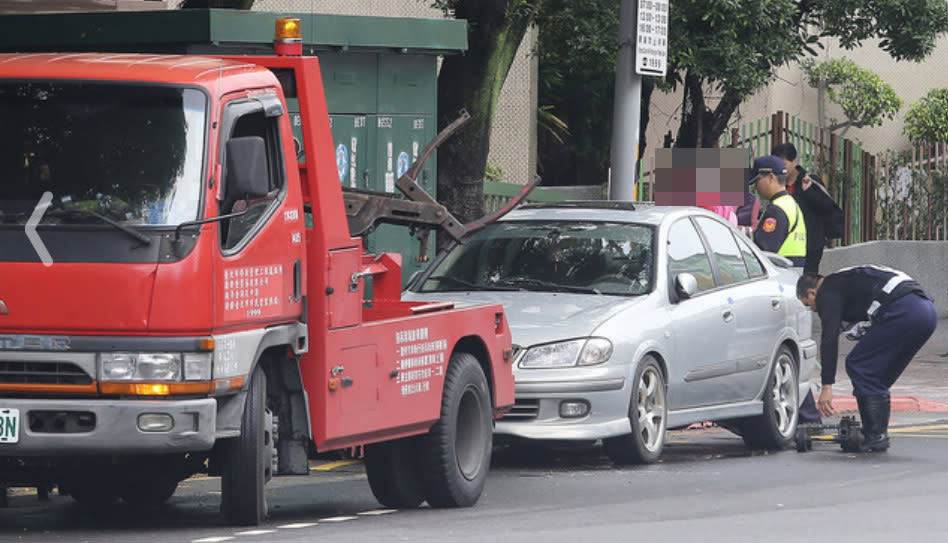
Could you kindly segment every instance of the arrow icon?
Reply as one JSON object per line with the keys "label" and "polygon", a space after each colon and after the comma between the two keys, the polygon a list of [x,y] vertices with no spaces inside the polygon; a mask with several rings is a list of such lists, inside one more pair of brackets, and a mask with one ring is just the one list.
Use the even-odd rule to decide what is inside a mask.
{"label": "arrow icon", "polygon": [[50,191],[44,192],[26,224],[25,229],[25,233],[44,266],[49,267],[53,264],[52,258],[45,245],[38,234],[36,228],[51,203],[53,196]]}

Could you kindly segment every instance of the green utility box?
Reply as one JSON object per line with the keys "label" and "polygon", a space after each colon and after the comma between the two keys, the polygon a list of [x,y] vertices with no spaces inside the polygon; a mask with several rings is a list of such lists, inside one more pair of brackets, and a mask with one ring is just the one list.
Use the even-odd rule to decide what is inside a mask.
{"label": "green utility box", "polygon": [[[334,141],[334,154],[341,184],[347,187],[396,193],[395,180],[403,174],[437,132],[437,63],[439,55],[464,53],[468,46],[465,20],[344,16],[306,13],[272,13],[231,10],[168,10],[164,11],[10,15],[0,16],[0,52],[77,51],[132,52],[182,54],[272,54],[275,20],[279,17],[298,17],[301,21],[304,55],[319,55]],[[368,237],[370,252],[400,252],[403,256],[403,280],[425,265],[418,261],[420,244],[403,226],[381,225]],[[417,182],[436,199],[436,157],[431,157],[420,174]],[[301,121],[296,97],[288,94],[288,103],[301,159],[305,159],[305,149],[301,148]],[[435,236],[431,236],[426,254],[433,255]]]}

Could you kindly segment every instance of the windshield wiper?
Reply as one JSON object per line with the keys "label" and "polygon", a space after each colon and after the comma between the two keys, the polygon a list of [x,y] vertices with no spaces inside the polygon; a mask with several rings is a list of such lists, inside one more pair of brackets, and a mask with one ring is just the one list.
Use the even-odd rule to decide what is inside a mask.
{"label": "windshield wiper", "polygon": [[514,291],[519,289],[512,287],[475,284],[465,280],[450,276],[442,275],[436,275],[434,276],[429,276],[425,281],[432,280],[442,281],[474,290],[484,290],[507,291]]}
{"label": "windshield wiper", "polygon": [[549,290],[565,292],[587,293],[592,294],[601,294],[600,290],[586,286],[566,285],[538,279],[525,277],[513,277],[502,280],[504,284],[514,286],[528,290]]}
{"label": "windshield wiper", "polygon": [[152,241],[149,237],[110,218],[96,212],[81,208],[61,208],[46,212],[46,216],[66,215],[79,216],[89,216],[94,217],[110,225],[142,243],[144,245],[150,245]]}

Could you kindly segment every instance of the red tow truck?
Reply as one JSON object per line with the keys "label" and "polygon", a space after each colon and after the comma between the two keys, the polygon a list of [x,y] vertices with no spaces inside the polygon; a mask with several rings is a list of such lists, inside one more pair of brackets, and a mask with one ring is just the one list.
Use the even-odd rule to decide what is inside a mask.
{"label": "red tow truck", "polygon": [[[318,58],[301,54],[298,19],[279,19],[274,55],[223,57],[110,53],[0,53],[0,486],[37,486],[42,497],[54,485],[81,503],[150,505],[166,501],[184,478],[203,472],[221,476],[221,509],[228,523],[256,525],[266,516],[265,484],[274,475],[307,475],[313,454],[364,445],[365,467],[373,494],[388,507],[471,506],[482,493],[490,463],[493,420],[514,404],[510,333],[501,305],[459,307],[401,301],[400,257],[396,254],[369,255],[348,224],[357,216],[363,227],[380,220],[410,225],[412,213],[390,211],[410,201],[344,196],[338,177]],[[289,89],[299,101],[306,160],[299,163],[284,90]],[[459,225],[439,210],[423,220],[457,232]]]}

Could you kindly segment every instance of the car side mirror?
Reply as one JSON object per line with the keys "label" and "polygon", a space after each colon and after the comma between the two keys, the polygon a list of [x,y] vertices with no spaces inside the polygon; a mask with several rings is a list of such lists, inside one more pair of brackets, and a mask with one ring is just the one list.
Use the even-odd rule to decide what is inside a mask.
{"label": "car side mirror", "polygon": [[269,178],[265,144],[263,138],[257,136],[233,137],[226,144],[225,200],[231,202],[244,199],[265,197],[269,192]]}
{"label": "car side mirror", "polygon": [[675,278],[675,288],[676,292],[681,299],[687,299],[692,297],[698,290],[697,280],[693,274],[689,273],[680,273]]}

